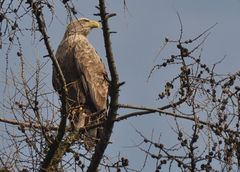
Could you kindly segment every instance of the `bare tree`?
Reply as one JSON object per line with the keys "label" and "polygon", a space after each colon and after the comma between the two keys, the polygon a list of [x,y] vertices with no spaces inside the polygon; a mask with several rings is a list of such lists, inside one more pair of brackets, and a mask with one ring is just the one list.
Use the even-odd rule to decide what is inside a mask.
{"label": "bare tree", "polygon": [[[124,104],[118,103],[119,89],[124,83],[119,80],[118,73],[111,44],[111,32],[109,27],[108,20],[117,14],[108,12],[104,0],[100,0],[95,8],[99,11],[94,15],[99,17],[102,24],[102,28],[107,61],[110,77],[109,109],[106,120],[97,124],[86,126],[77,132],[72,131],[68,124],[68,115],[71,110],[68,106],[66,82],[55,56],[51,41],[53,35],[49,35],[48,30],[53,19],[57,19],[54,8],[59,5],[67,11],[67,17],[69,21],[79,17],[75,6],[76,2],[69,0],[56,1],[38,0],[15,1],[11,0],[7,1],[3,0],[0,4],[0,46],[5,52],[6,67],[4,77],[4,101],[1,106],[0,122],[1,128],[1,136],[3,144],[0,154],[0,171],[85,171],[92,172],[101,169],[108,171],[142,171],[147,168],[149,162],[154,162],[156,172],[165,167],[170,171],[176,169],[183,171],[231,171],[238,168],[240,161],[239,128],[239,119],[240,103],[239,71],[232,74],[218,74],[214,69],[222,60],[211,66],[202,62],[202,47],[214,25],[194,38],[183,39],[184,28],[179,14],[180,29],[179,38],[175,40],[166,37],[163,47],[174,46],[176,54],[169,52],[169,56],[163,59],[163,63],[155,65],[149,75],[149,81],[152,75],[160,70],[167,70],[174,67],[176,72],[164,85],[164,89],[158,96],[159,101],[166,102],[164,106],[155,108],[149,107]],[[116,122],[123,122],[133,117],[139,118],[151,114],[156,116],[163,120],[169,118],[172,128],[171,133],[175,138],[175,142],[170,144],[160,137],[156,137],[153,132],[152,136],[146,136],[140,130],[136,129],[136,134],[142,140],[134,146],[144,155],[143,163],[133,168],[127,157],[122,157],[119,153],[116,160],[111,161],[105,151],[109,144],[112,131]],[[44,47],[47,53],[43,58],[34,58],[35,64],[29,62],[22,45],[24,35],[28,35]],[[85,149],[80,136],[81,132],[103,125],[103,133],[93,152]],[[59,100],[51,85],[47,84],[46,79],[49,74],[44,71],[48,64],[53,64],[57,71],[63,86],[62,95]],[[14,61],[19,65],[19,71],[13,70],[9,66],[9,57],[18,55]],[[30,20],[30,26],[24,26],[23,20]],[[119,109],[124,109],[125,114],[119,114]],[[127,3],[123,1],[124,9],[127,9]],[[183,122],[188,127],[181,127]]]}

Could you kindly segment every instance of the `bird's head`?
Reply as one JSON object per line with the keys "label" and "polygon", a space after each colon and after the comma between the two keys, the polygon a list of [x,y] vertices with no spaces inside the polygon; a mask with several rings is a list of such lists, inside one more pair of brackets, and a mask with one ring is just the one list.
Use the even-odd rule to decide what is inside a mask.
{"label": "bird's head", "polygon": [[91,29],[95,28],[99,28],[101,27],[100,23],[94,20],[90,20],[86,18],[81,18],[68,24],[65,34],[65,36],[73,35],[76,34],[80,34],[86,36],[88,35],[91,30]]}

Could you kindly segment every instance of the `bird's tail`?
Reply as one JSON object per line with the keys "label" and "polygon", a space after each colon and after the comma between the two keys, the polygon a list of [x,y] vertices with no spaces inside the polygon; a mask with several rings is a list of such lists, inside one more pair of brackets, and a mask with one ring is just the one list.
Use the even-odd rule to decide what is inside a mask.
{"label": "bird's tail", "polygon": [[83,139],[85,147],[87,150],[91,150],[95,147],[101,136],[103,129],[102,124],[103,126],[103,122],[105,119],[106,115],[106,111],[104,110],[88,115],[85,119],[85,126],[88,127],[93,127],[93,129],[87,130],[84,134]]}

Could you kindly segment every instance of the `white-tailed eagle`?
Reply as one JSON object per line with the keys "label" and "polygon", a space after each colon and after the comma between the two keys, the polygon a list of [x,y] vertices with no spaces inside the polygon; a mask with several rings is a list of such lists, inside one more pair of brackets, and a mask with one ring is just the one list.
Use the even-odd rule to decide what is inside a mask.
{"label": "white-tailed eagle", "polygon": [[[94,47],[88,42],[87,36],[91,30],[91,29],[100,27],[100,25],[97,21],[91,20],[85,18],[81,18],[73,22],[68,25],[62,41],[59,46],[56,53],[56,58],[59,64],[65,78],[67,86],[68,94],[68,101],[70,109],[69,116],[70,121],[72,126],[75,130],[89,125],[95,124],[101,121],[105,118],[107,108],[108,92],[109,85],[107,79],[107,73],[99,55],[97,53]],[[84,144],[88,149],[93,147],[99,138],[99,128],[96,128],[84,133],[84,136],[82,137]],[[61,91],[63,88],[58,75],[55,68],[53,66],[53,75],[52,80],[54,89],[61,95]]]}

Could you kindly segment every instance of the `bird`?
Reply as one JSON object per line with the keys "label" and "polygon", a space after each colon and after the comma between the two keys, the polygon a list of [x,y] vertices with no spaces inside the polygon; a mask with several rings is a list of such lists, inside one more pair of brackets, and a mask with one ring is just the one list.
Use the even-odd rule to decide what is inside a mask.
{"label": "bird", "polygon": [[[67,90],[67,101],[70,108],[68,117],[72,129],[76,131],[83,127],[84,127],[102,122],[106,119],[108,104],[108,100],[109,84],[107,72],[101,58],[98,54],[93,46],[89,41],[87,37],[93,28],[100,28],[101,26],[99,22],[85,18],[81,18],[69,23],[66,29],[64,36],[57,49],[55,56],[65,79]],[[81,137],[86,149],[90,150],[94,148],[101,135],[101,126],[84,132]],[[63,85],[60,81],[59,74],[54,66],[53,67],[52,80],[53,88],[58,92],[60,99],[62,95]]]}

